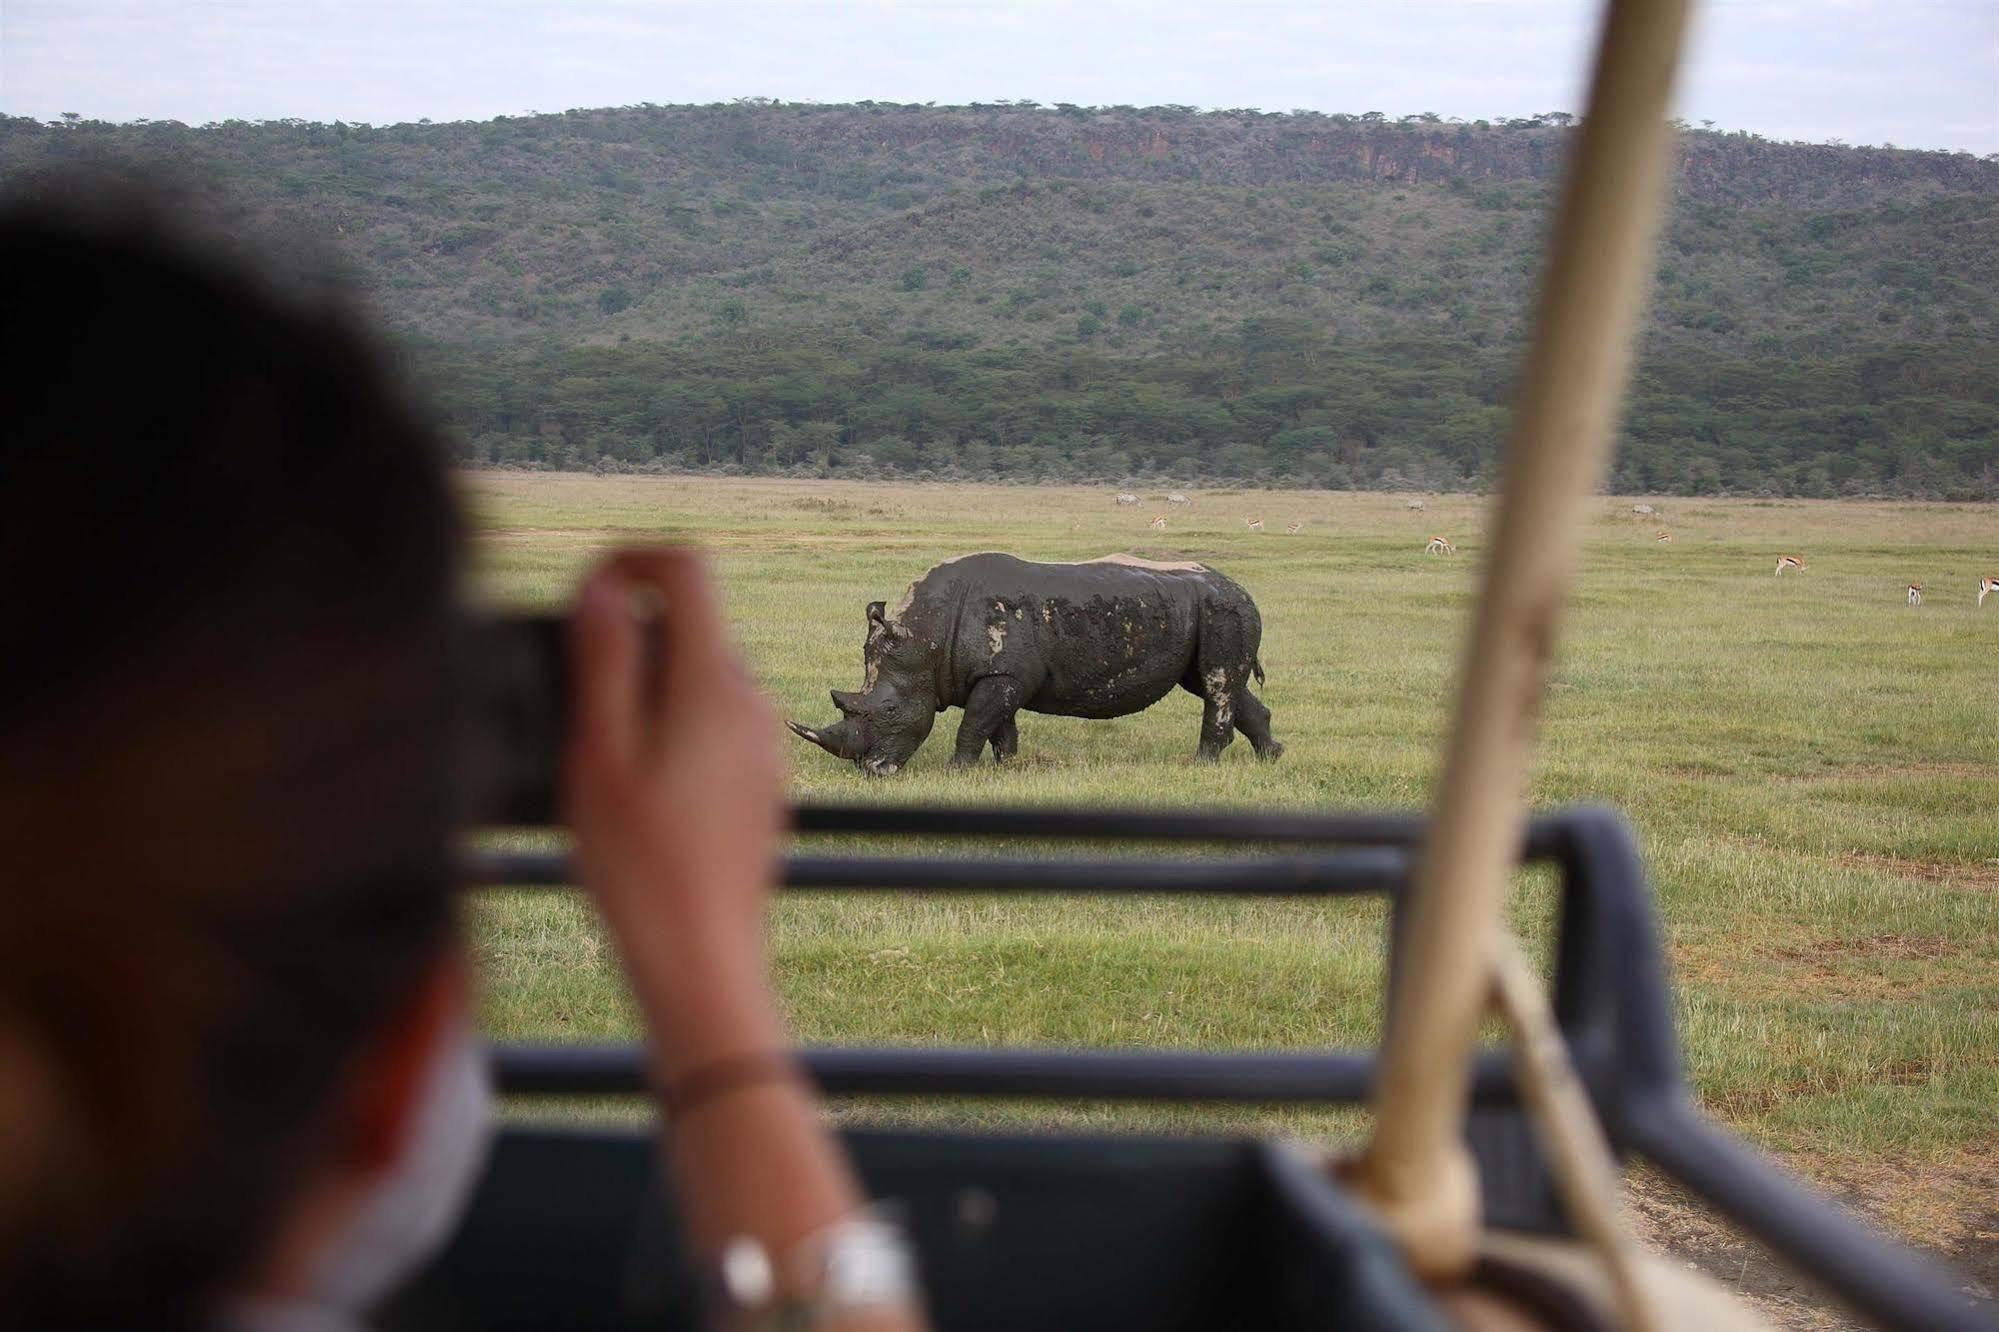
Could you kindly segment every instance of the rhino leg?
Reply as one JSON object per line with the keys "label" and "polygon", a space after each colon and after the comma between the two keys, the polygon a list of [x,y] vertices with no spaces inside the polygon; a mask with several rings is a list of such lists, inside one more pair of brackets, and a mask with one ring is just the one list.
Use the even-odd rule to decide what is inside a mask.
{"label": "rhino leg", "polygon": [[1284,746],[1273,738],[1270,729],[1270,711],[1245,685],[1236,691],[1233,702],[1234,726],[1251,744],[1259,759],[1274,761],[1283,755]]}
{"label": "rhino leg", "polygon": [[995,762],[1003,763],[1015,756],[1018,752],[1019,740],[1017,723],[1014,717],[1009,716],[999,729],[993,734],[990,741]]}
{"label": "rhino leg", "polygon": [[1195,690],[1203,699],[1203,711],[1200,738],[1196,756],[1197,761],[1216,762],[1233,739],[1236,721],[1235,710],[1236,686],[1225,669],[1217,668],[1201,676],[1199,688]]}
{"label": "rhino leg", "polygon": [[[974,684],[968,695],[954,750],[953,763],[972,764],[980,760],[987,745],[992,743],[997,757],[1008,757],[1017,747],[1017,733],[1014,718],[1023,697],[1021,686],[1010,676],[988,676]],[[1005,754],[1000,753],[1003,742],[1009,744]]]}

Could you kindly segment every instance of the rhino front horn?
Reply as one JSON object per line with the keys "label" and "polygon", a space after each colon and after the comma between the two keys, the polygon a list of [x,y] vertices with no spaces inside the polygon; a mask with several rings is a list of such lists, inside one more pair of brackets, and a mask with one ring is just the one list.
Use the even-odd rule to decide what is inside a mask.
{"label": "rhino front horn", "polygon": [[853,759],[859,756],[860,743],[845,720],[819,730],[787,719],[786,726],[797,736],[814,744],[836,757],[843,759]]}

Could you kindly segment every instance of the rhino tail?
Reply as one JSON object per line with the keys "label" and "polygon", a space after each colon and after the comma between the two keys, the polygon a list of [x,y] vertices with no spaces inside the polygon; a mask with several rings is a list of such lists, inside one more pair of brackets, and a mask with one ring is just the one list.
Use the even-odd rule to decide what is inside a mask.
{"label": "rhino tail", "polygon": [[1252,671],[1259,685],[1264,685],[1266,681],[1265,671],[1260,661],[1260,657],[1253,656],[1251,664]]}

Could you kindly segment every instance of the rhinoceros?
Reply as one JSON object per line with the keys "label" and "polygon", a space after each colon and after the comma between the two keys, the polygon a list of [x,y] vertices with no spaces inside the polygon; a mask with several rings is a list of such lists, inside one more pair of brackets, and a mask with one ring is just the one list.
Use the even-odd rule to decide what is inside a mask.
{"label": "rhinoceros", "polygon": [[1017,711],[1107,719],[1139,712],[1180,686],[1204,701],[1196,758],[1216,761],[1240,729],[1261,759],[1276,760],[1284,749],[1270,734],[1270,711],[1248,688],[1252,676],[1262,684],[1260,613],[1246,590],[1201,563],[1158,563],[1120,554],[1080,563],[1035,563],[1002,553],[981,553],[942,562],[912,584],[892,612],[881,600],[867,605],[863,689],[830,693],[843,718],[824,728],[788,722],[792,732],[873,775],[892,775],[910,760],[946,707],[964,709],[952,761],[976,764],[989,744],[997,762],[1018,752]]}

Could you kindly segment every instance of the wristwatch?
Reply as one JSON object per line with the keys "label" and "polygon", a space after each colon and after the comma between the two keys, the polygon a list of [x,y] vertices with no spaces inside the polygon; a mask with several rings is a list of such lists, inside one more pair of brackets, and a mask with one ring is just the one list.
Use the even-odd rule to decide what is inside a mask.
{"label": "wristwatch", "polygon": [[749,1332],[802,1332],[827,1326],[847,1315],[915,1307],[920,1302],[913,1253],[901,1226],[879,1209],[869,1209],[842,1219],[775,1255],[755,1236],[738,1236],[726,1242],[707,1282],[709,1326]]}

